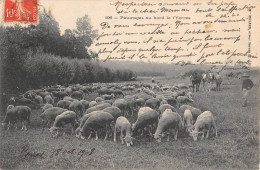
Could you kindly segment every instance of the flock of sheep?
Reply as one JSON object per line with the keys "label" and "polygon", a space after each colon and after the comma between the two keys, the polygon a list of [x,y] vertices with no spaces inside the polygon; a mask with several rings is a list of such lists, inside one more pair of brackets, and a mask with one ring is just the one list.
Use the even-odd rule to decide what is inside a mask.
{"label": "flock of sheep", "polygon": [[[172,134],[175,140],[177,140],[178,132],[184,132],[190,135],[196,141],[200,134],[203,140],[206,132],[206,139],[212,129],[217,137],[217,131],[213,115],[210,111],[203,112],[199,109],[187,104],[193,103],[193,93],[189,91],[191,86],[182,84],[174,86],[173,85],[147,84],[139,83],[130,83],[126,84],[120,83],[108,83],[104,84],[100,83],[79,85],[72,85],[67,87],[59,86],[45,87],[47,88],[27,91],[23,95],[16,97],[11,97],[7,109],[5,118],[3,124],[8,130],[13,126],[17,128],[17,123],[21,122],[22,126],[22,130],[27,130],[27,125],[30,124],[31,109],[42,109],[42,113],[38,116],[43,120],[43,130],[48,126],[52,136],[57,137],[64,130],[70,128],[77,138],[84,139],[86,138],[91,139],[94,135],[96,140],[103,135],[105,140],[114,135],[114,141],[117,142],[117,133],[120,133],[120,137],[121,143],[128,146],[133,145],[134,136],[141,136],[145,133],[155,138],[156,141],[161,142],[161,139],[166,136],[168,142]],[[99,97],[92,101],[88,101],[88,95],[91,93],[98,93]],[[136,119],[132,125],[129,121],[131,119]]]}

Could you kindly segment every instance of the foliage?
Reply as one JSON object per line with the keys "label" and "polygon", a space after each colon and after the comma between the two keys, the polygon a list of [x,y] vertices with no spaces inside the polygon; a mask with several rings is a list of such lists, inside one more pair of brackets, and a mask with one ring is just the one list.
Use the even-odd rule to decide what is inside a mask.
{"label": "foliage", "polygon": [[[92,28],[88,16],[86,15],[76,21],[76,29],[72,30],[65,30],[65,34],[61,35],[59,27],[59,24],[51,14],[47,14],[45,10],[39,14],[39,23],[36,25],[30,25],[23,27],[17,24],[13,26],[0,27],[0,35],[1,75],[1,94],[6,93],[20,92],[31,88],[36,88],[45,85],[72,83],[108,82],[116,80],[128,80],[130,75],[133,75],[127,71],[123,74],[116,74],[117,70],[113,71],[111,69],[100,66],[98,62],[94,60],[91,61],[92,58],[97,59],[98,55],[92,51],[86,49],[92,44],[93,40],[97,35],[97,31]],[[124,73],[121,69],[117,71]]]}

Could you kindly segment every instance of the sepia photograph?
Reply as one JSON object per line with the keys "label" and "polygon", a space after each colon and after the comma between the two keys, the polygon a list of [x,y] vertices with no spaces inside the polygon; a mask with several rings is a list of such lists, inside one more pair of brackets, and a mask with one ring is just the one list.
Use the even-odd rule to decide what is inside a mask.
{"label": "sepia photograph", "polygon": [[0,0],[0,169],[181,169],[185,170],[196,169],[249,169],[256,170],[260,168],[259,150],[260,56],[260,0],[252,0],[133,0]]}

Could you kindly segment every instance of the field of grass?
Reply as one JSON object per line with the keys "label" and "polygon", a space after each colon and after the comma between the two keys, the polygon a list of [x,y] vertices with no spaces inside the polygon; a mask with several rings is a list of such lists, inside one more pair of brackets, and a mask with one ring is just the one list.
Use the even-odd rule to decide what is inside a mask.
{"label": "field of grass", "polygon": [[[241,80],[237,79],[224,80],[221,91],[206,92],[202,91],[194,94],[194,101],[193,105],[199,108],[203,111],[208,110],[212,111],[215,117],[219,135],[216,139],[212,134],[209,139],[201,140],[194,142],[191,137],[186,134],[181,133],[177,141],[166,142],[164,138],[161,143],[157,143],[153,138],[147,135],[143,137],[136,137],[133,147],[128,147],[119,143],[114,143],[111,136],[108,141],[104,141],[100,138],[98,141],[92,140],[80,140],[69,134],[54,139],[46,128],[42,133],[40,126],[41,122],[39,118],[40,110],[34,110],[30,127],[28,131],[13,130],[5,131],[1,129],[0,156],[0,168],[23,169],[34,169],[38,168],[45,169],[67,169],[71,168],[75,169],[106,168],[114,169],[123,168],[170,169],[258,169],[259,163],[259,141],[258,137],[259,131],[259,73],[253,76],[255,86],[251,92],[248,107],[242,107],[242,101]],[[170,79],[163,77],[154,78],[162,84],[172,84],[189,82],[189,79]],[[151,78],[140,77],[137,81],[150,82]],[[98,94],[92,94],[89,99],[94,99]],[[129,118],[133,124],[136,118]]]}

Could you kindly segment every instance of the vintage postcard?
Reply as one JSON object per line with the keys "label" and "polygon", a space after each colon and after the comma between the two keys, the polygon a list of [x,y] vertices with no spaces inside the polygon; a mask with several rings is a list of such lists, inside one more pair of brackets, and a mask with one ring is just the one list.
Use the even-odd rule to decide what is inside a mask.
{"label": "vintage postcard", "polygon": [[128,0],[0,0],[0,116],[1,120],[0,169],[174,169],[259,169],[259,124],[260,42],[260,0],[255,0]]}

